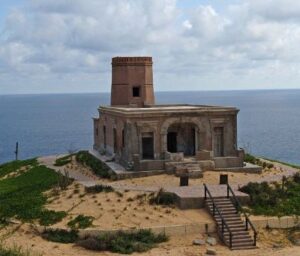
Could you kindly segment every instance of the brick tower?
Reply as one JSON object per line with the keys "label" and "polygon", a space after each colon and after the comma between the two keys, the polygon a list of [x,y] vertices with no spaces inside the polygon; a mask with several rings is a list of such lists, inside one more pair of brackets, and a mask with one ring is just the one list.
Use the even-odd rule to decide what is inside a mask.
{"label": "brick tower", "polygon": [[111,106],[120,106],[143,107],[146,105],[153,105],[155,104],[153,84],[152,57],[113,57],[112,60],[112,76],[111,99]]}

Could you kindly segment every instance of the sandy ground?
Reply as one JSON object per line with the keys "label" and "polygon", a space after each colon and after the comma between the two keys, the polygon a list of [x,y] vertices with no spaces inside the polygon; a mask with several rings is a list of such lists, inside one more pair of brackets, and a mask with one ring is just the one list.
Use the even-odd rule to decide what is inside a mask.
{"label": "sandy ground", "polygon": [[150,205],[148,201],[150,193],[144,193],[131,191],[119,193],[114,192],[93,194],[86,194],[84,188],[81,184],[74,183],[65,191],[59,193],[59,195],[50,191],[49,194],[49,203],[45,206],[49,209],[68,212],[68,216],[61,222],[55,225],[57,227],[65,227],[67,222],[72,218],[80,214],[82,214],[94,217],[93,226],[104,229],[127,228],[149,227],[153,226],[176,225],[194,223],[214,222],[209,214],[203,209],[180,210],[174,207],[161,206],[155,205]]}
{"label": "sandy ground", "polygon": [[[71,244],[64,244],[49,242],[44,240],[36,234],[28,224],[23,224],[14,232],[11,231],[16,227],[12,227],[0,231],[0,235],[9,234],[4,241],[7,246],[11,246],[15,244],[25,249],[29,249],[33,252],[45,256],[54,256],[61,255],[76,256],[80,255],[84,256],[101,255],[120,255],[107,252],[94,252],[83,249]],[[285,231],[275,230],[270,231],[262,231],[259,236],[259,241],[258,243],[259,249],[251,250],[247,250],[231,251],[220,243],[212,247],[217,250],[217,255],[228,256],[226,255],[235,256],[283,256],[287,255],[292,256],[300,256],[300,247],[292,246],[286,238]],[[149,251],[144,253],[135,253],[131,255],[152,256],[198,256],[205,255],[206,249],[210,247],[208,245],[198,246],[192,245],[192,241],[197,238],[203,238],[202,235],[191,235],[183,237],[171,237],[169,241],[161,244]],[[273,248],[273,244],[281,244],[282,248]]]}

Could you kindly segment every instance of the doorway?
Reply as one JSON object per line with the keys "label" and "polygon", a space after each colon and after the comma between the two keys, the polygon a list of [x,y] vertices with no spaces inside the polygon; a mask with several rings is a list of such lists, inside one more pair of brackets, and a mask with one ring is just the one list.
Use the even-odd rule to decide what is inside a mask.
{"label": "doorway", "polygon": [[214,156],[217,157],[223,157],[224,155],[224,128],[222,127],[215,127],[214,130]]}
{"label": "doorway", "polygon": [[175,132],[168,132],[167,137],[167,151],[171,153],[176,153],[177,151],[177,133]]}
{"label": "doorway", "polygon": [[154,159],[154,142],[153,133],[145,133],[147,134],[143,134],[142,139],[142,158],[145,159]]}

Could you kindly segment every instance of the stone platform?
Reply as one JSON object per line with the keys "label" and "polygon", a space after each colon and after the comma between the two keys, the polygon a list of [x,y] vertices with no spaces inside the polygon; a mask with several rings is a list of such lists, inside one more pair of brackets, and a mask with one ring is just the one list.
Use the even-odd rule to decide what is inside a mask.
{"label": "stone platform", "polygon": [[[177,204],[180,209],[192,209],[203,208],[204,206],[204,187],[201,185],[197,186],[175,187],[166,188],[164,189],[168,192],[174,193],[177,199]],[[226,196],[227,192],[227,185],[207,185],[213,197],[222,197]],[[233,189],[236,196],[242,204],[244,204],[249,201],[249,197],[247,194],[240,192],[236,186],[232,186]]]}

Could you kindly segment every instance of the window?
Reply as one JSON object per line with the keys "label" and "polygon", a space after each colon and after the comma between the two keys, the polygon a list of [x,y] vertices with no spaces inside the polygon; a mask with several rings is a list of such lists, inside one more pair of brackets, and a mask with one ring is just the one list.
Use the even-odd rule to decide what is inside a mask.
{"label": "window", "polygon": [[135,87],[132,88],[132,91],[133,97],[140,97],[140,87],[135,86]]}

